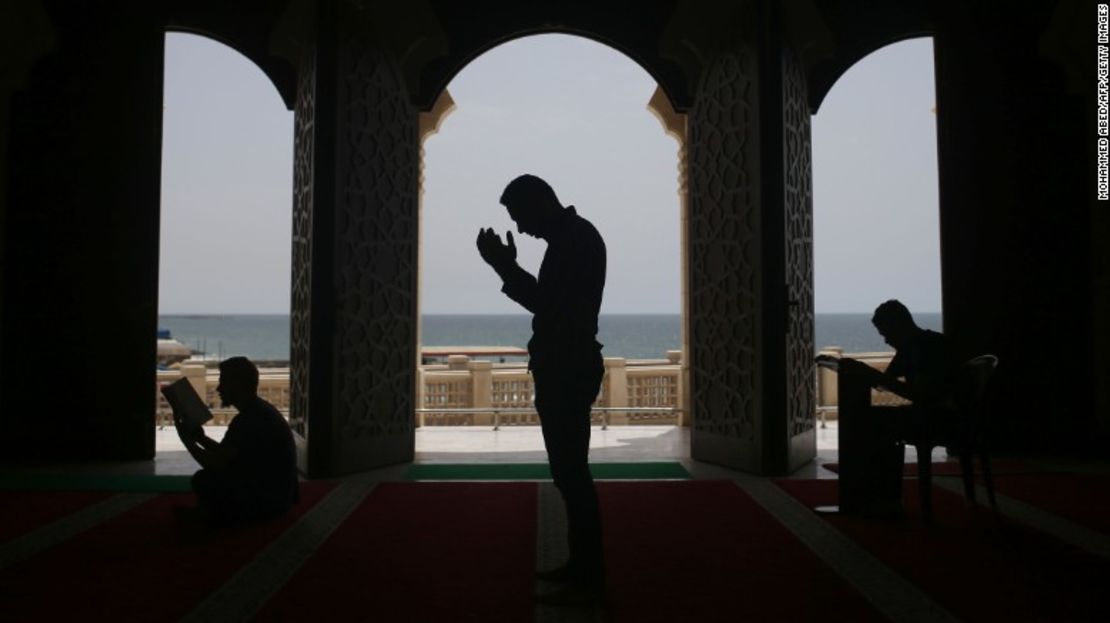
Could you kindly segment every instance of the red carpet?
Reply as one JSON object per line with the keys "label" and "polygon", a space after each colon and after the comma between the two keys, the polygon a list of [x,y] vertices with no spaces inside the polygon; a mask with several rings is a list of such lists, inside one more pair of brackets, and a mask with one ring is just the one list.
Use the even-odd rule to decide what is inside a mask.
{"label": "red carpet", "polygon": [[[1015,473],[1033,472],[1033,468],[1021,461],[1012,459],[991,460],[992,474]],[[933,476],[961,476],[961,470],[958,460],[943,462],[932,462],[932,471]],[[916,461],[904,463],[903,473],[908,476],[915,476],[919,473]],[[821,466],[835,473],[839,473],[839,464],[835,462],[821,464]],[[975,463],[975,474],[980,472],[978,459]]]}
{"label": "red carpet", "polygon": [[[828,521],[963,620],[972,621],[1105,621],[1105,587],[1110,574],[1110,563],[1014,523],[995,521],[988,511],[969,509],[960,496],[933,487],[934,524],[928,527],[920,520],[915,479],[904,482],[904,504],[910,517],[898,523],[843,516],[824,516]],[[836,480],[781,480],[776,483],[808,506],[836,503]]]}
{"label": "red carpet", "polygon": [[156,621],[177,619],[189,611],[333,488],[333,483],[311,482],[302,484],[302,501],[293,511],[278,520],[237,529],[208,533],[185,529],[173,520],[170,509],[176,504],[191,504],[192,494],[163,494],[39,555],[0,571],[0,611],[5,621],[60,621],[65,620]]}
{"label": "red carpet", "polygon": [[372,620],[387,622],[523,622],[532,621],[536,539],[537,484],[533,483],[384,483],[378,486],[259,613],[259,620],[304,621]]}
{"label": "red carpet", "polygon": [[1041,473],[1014,475],[994,475],[995,492],[1027,503],[1094,530],[1110,534],[1110,477],[1102,475],[1059,473]]}
{"label": "red carpet", "polygon": [[[258,614],[264,620],[479,621],[483,623],[530,621],[533,616],[537,488],[535,483],[383,483],[375,489]],[[616,623],[844,620],[856,622],[882,619],[864,599],[733,483],[708,481],[648,482],[600,482],[611,607]],[[0,573],[0,612],[4,621],[100,620],[123,621],[174,620],[189,612],[328,493],[334,483],[304,483],[302,502],[293,513],[276,521],[208,534],[181,528],[170,518],[171,505],[192,501],[187,494],[163,494]],[[963,620],[1044,621],[1103,620],[1102,592],[1110,575],[1110,563],[1038,532],[967,507],[959,496],[938,488],[934,492],[935,524],[927,527],[918,517],[916,480],[907,480],[903,489],[910,518],[896,523],[843,516],[824,516],[827,521]],[[1106,477],[1043,474],[1000,476],[999,491],[1091,526],[1107,518]],[[0,528],[15,536],[101,499],[109,493],[4,493]],[[836,502],[835,480],[782,480],[777,484],[808,506]],[[27,507],[26,519],[13,509],[16,503]]]}
{"label": "red carpet", "polygon": [[886,620],[857,593],[734,484],[728,482],[688,481],[684,482],[606,482],[597,484],[602,504],[610,600],[615,621],[633,623],[772,621],[863,621]]}
{"label": "red carpet", "polygon": [[94,491],[0,491],[0,544],[21,536],[30,531],[56,521],[85,507],[106,499],[115,494],[110,492]]}

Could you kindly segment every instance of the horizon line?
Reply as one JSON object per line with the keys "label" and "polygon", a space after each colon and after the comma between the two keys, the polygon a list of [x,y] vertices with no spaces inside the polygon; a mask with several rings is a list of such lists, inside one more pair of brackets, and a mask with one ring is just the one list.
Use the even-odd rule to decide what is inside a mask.
{"label": "horizon line", "polygon": [[[158,316],[191,317],[249,316],[289,316],[291,312],[255,311],[208,312],[163,312],[159,311]],[[454,312],[430,311],[419,314],[423,316],[518,316],[531,317],[530,313],[524,312]],[[652,311],[609,311],[600,313],[601,316],[612,315],[663,315],[680,316],[682,312]],[[867,310],[829,311],[815,310],[814,314],[837,315],[845,315],[872,314],[874,309]],[[913,310],[912,314],[942,314],[942,310],[929,310],[925,311]]]}

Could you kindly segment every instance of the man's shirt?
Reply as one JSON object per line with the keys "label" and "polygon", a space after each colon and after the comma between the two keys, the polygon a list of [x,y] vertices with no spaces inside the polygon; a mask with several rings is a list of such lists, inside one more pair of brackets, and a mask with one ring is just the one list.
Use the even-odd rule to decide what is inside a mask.
{"label": "man's shirt", "polygon": [[517,265],[504,279],[503,292],[533,314],[533,336],[529,343],[530,367],[534,370],[578,364],[585,357],[597,357],[601,347],[596,338],[606,270],[606,249],[603,239],[591,223],[577,214],[573,206],[567,206],[564,210],[546,240],[548,244],[537,278]]}
{"label": "man's shirt", "polygon": [[887,368],[886,374],[896,378],[903,378],[918,396],[917,403],[928,404],[938,404],[951,397],[953,375],[955,367],[948,351],[946,341],[943,335],[931,330],[922,330],[897,352]]}
{"label": "man's shirt", "polygon": [[232,420],[220,445],[235,449],[235,456],[226,469],[229,476],[247,482],[261,503],[274,505],[276,509],[284,510],[298,501],[299,495],[295,447],[291,429],[278,410],[262,398],[256,398],[247,404],[240,407],[239,413]]}

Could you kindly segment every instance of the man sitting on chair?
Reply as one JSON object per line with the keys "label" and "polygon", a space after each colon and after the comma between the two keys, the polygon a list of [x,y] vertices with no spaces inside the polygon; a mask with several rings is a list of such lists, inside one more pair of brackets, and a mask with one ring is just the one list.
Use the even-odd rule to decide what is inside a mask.
{"label": "man sitting on chair", "polygon": [[[917,326],[908,308],[898,300],[888,300],[877,307],[872,318],[872,323],[888,345],[895,349],[896,353],[884,372],[855,359],[843,358],[839,359],[839,372],[863,376],[871,386],[887,390],[910,401],[915,405],[927,407],[951,407],[951,388],[952,374],[956,367],[950,355],[944,336],[940,333]],[[825,360],[828,356],[819,356],[818,361]]]}
{"label": "man sitting on chair", "polygon": [[887,300],[874,311],[872,323],[896,353],[884,372],[855,359],[818,356],[818,364],[836,362],[839,374],[852,376],[867,386],[886,390],[910,401],[909,405],[893,407],[870,407],[859,413],[843,414],[844,418],[851,418],[860,425],[854,427],[851,442],[842,440],[841,446],[856,448],[865,471],[878,489],[872,492],[873,504],[863,512],[882,515],[900,513],[900,497],[904,442],[914,443],[923,436],[948,438],[958,424],[957,412],[952,398],[953,376],[957,368],[943,334],[918,327],[907,308],[898,300]]}
{"label": "man sitting on chair", "polygon": [[217,390],[224,404],[234,406],[239,412],[232,420],[222,441],[218,442],[208,437],[200,427],[190,428],[181,421],[175,420],[178,433],[187,450],[202,467],[193,477],[192,484],[198,503],[196,508],[178,511],[183,518],[222,523],[260,519],[284,513],[298,501],[299,492],[294,441],[290,427],[275,407],[258,396],[259,373],[257,367],[245,357],[233,357],[222,362]]}

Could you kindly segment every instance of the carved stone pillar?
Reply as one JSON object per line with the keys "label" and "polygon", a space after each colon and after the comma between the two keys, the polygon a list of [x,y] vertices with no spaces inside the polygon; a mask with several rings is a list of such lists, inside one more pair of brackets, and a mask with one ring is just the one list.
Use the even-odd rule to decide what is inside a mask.
{"label": "carved stone pillar", "polygon": [[762,310],[760,305],[763,287],[759,167],[758,64],[750,30],[729,49],[707,64],[689,119],[690,204],[687,246],[689,254],[689,348],[692,414],[691,451],[693,458],[758,473],[761,465],[762,369]]}
{"label": "carved stone pillar", "polygon": [[[658,86],[648,103],[647,109],[660,121],[666,134],[678,142],[677,163],[679,207],[680,215],[680,289],[681,310],[680,345],[682,353],[689,353],[689,320],[690,316],[689,275],[689,162],[687,115],[675,111],[662,88]],[[689,356],[682,356],[679,360],[681,367],[679,387],[679,407],[682,411],[679,416],[679,425],[690,426],[690,379]]]}
{"label": "carved stone pillar", "polygon": [[315,476],[353,472],[412,459],[414,439],[414,403],[417,360],[418,118],[395,62],[383,48],[368,16],[352,3],[338,2],[316,6],[312,45],[306,46],[301,66],[296,115],[292,329],[292,417],[299,444],[301,468]]}
{"label": "carved stone pillar", "polygon": [[688,241],[690,264],[689,311],[693,458],[758,473],[785,474],[815,456],[815,401],[814,390],[812,212],[809,118],[804,70],[784,39],[780,8],[771,3],[748,6],[730,42],[707,64],[689,120],[690,168],[690,207]]}
{"label": "carved stone pillar", "polygon": [[[419,262],[423,257],[423,210],[425,141],[437,133],[443,122],[456,108],[455,103],[448,90],[444,89],[436,100],[431,110],[419,113],[419,146],[418,217],[418,246],[417,250],[418,264],[417,272],[418,276],[416,287],[417,293],[422,292],[422,283],[423,269]],[[425,386],[418,374],[415,403],[419,409],[424,406]],[[417,333],[416,340],[418,349],[422,345],[422,325],[420,321],[422,309],[418,301],[417,310]],[[418,350],[417,361],[418,366],[424,363]]]}
{"label": "carved stone pillar", "polygon": [[800,61],[791,48],[782,46],[782,169],[782,208],[786,296],[785,320],[785,429],[779,432],[787,445],[785,461],[780,461],[778,468],[790,472],[813,459],[816,454],[815,348],[812,163],[811,154],[811,116],[809,110],[806,77]]}

